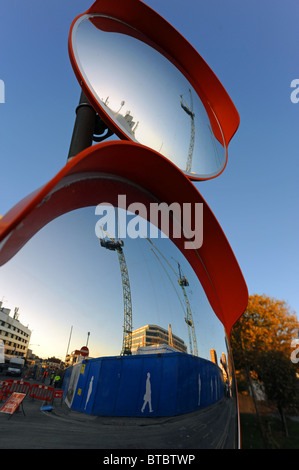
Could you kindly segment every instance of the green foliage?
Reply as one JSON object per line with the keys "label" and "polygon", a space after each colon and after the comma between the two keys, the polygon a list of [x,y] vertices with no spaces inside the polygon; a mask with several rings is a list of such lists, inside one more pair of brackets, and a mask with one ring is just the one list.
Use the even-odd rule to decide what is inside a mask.
{"label": "green foliage", "polygon": [[291,345],[299,326],[298,318],[289,308],[285,302],[265,296],[251,295],[246,311],[233,328],[230,340],[236,369],[241,377],[243,371],[247,371],[247,376],[258,378],[263,383],[267,397],[276,405],[279,411],[287,434],[285,410],[296,406],[298,399],[298,380],[296,376],[297,368],[291,361]]}
{"label": "green foliage", "polygon": [[272,351],[270,350],[263,353],[259,358],[259,360],[256,366],[256,371],[263,382],[268,399],[276,404],[279,410],[295,407],[298,383],[298,379],[296,376],[296,367],[291,361],[282,351]]}
{"label": "green foliage", "polygon": [[[269,418],[264,418],[263,423],[268,432],[268,449],[299,449],[299,421],[288,420],[289,437],[286,437],[282,430],[280,420],[274,417]],[[260,433],[257,418],[254,414],[249,414],[245,413],[240,415],[241,429],[241,448],[245,450],[248,449],[265,449],[265,447]]]}

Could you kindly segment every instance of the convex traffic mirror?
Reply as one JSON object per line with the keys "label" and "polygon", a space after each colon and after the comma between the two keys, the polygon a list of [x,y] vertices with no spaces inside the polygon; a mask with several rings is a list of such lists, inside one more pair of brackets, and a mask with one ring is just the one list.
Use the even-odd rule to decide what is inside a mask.
{"label": "convex traffic mirror", "polygon": [[[89,358],[86,364],[79,363],[65,371],[64,386],[67,390],[66,403],[71,409],[92,415],[124,417],[127,425],[132,425],[131,417],[156,417],[164,425],[156,447],[169,446],[169,436],[173,434],[171,445],[177,448],[214,448],[220,447],[233,448],[238,446],[237,404],[233,370],[228,337],[232,326],[244,311],[248,297],[246,285],[232,251],[215,217],[195,187],[181,171],[167,159],[147,147],[134,143],[117,141],[95,145],[78,154],[47,184],[24,199],[0,220],[0,282],[5,292],[31,319],[43,336],[40,343],[49,348],[54,337],[57,354],[64,355],[64,336],[70,324],[76,324],[76,329],[94,332],[89,343],[94,359]],[[123,325],[128,314],[123,303],[129,291],[133,326],[129,355],[119,354],[129,335]],[[131,428],[128,444],[143,448],[146,444],[149,427],[137,425]],[[203,234],[203,244],[194,238],[194,247],[190,236],[200,205],[203,212],[203,224],[196,227]],[[120,240],[112,222],[116,210],[119,222],[125,217],[127,234]],[[147,403],[144,392],[148,376],[153,399]],[[170,228],[168,236],[162,237],[163,221],[167,214]],[[123,262],[128,282],[126,292],[122,290]],[[152,208],[161,208],[160,220],[152,219]],[[5,347],[13,349],[18,340],[11,337]],[[115,429],[115,443],[120,442],[122,429]],[[159,353],[152,354],[142,347],[158,348]],[[144,344],[140,331],[150,337],[151,341]],[[177,238],[177,228],[182,228],[182,236]],[[105,219],[104,211],[109,209],[110,217]],[[143,162],[143,172],[138,165],[140,158]],[[182,188],[177,202],[177,187]],[[121,247],[123,257],[118,254],[117,247]],[[187,432],[181,435],[182,423]],[[175,420],[164,420],[173,415]],[[191,218],[184,218],[185,211]],[[101,426],[99,432],[106,433]]]}
{"label": "convex traffic mirror", "polygon": [[173,28],[155,12],[138,0],[131,0],[124,5],[118,0],[96,2],[85,14],[74,20],[70,32],[69,44],[70,58],[80,84],[93,106],[109,128],[121,138],[145,145],[160,153],[169,159],[192,179],[208,179],[219,175],[225,167],[227,159],[227,146],[239,123],[238,114],[226,92],[214,74],[192,46]]}

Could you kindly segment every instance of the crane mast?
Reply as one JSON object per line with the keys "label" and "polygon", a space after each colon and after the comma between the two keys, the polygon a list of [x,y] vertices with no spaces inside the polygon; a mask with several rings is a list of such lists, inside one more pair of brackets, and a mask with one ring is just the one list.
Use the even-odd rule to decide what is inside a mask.
{"label": "crane mast", "polygon": [[189,89],[190,97],[190,107],[186,104],[184,100],[182,95],[180,95],[181,101],[181,106],[184,111],[190,116],[191,124],[191,132],[189,148],[186,167],[186,172],[190,173],[192,168],[192,163],[194,147],[195,135],[195,121],[194,123],[195,114],[193,111],[193,101],[191,89]]}
{"label": "crane mast", "polygon": [[133,330],[132,321],[132,307],[131,292],[130,283],[126,261],[124,254],[123,249],[124,244],[122,240],[115,241],[107,234],[110,239],[107,240],[100,238],[100,244],[107,249],[117,252],[120,267],[122,283],[123,293],[124,314],[123,337],[123,342],[122,346],[121,355],[130,355],[132,352],[132,328]]}
{"label": "crane mast", "polygon": [[187,278],[182,274],[180,264],[177,262],[178,265],[179,275],[177,273],[165,257],[152,241],[147,237],[148,242],[154,247],[150,249],[154,254],[162,266],[166,273],[171,282],[171,280],[162,262],[159,258],[157,254],[154,250],[155,249],[169,266],[177,278],[179,284],[182,289],[186,305],[186,309],[187,311],[185,319],[188,328],[189,342],[190,350],[191,354],[198,356],[198,352],[197,343],[192,313],[189,301],[185,287],[190,285]]}
{"label": "crane mast", "polygon": [[[197,343],[195,332],[194,324],[193,322],[193,318],[189,301],[185,288],[185,287],[190,285],[186,277],[182,275],[180,264],[178,262],[179,277],[178,282],[182,289],[186,304],[187,312],[187,314],[185,318],[185,321],[188,327],[189,338],[189,342],[191,354],[198,356]],[[193,348],[194,346],[194,350],[193,352]]]}

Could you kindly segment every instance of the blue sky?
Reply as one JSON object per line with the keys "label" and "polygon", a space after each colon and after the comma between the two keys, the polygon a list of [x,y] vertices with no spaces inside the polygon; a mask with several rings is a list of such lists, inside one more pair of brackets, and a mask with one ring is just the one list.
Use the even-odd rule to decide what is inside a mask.
{"label": "blue sky", "polygon": [[[216,74],[231,97],[240,115],[240,127],[230,144],[228,164],[221,176],[211,181],[195,183],[197,187],[216,216],[230,243],[242,270],[250,293],[266,294],[286,301],[294,311],[299,312],[298,205],[298,147],[299,105],[291,102],[291,81],[299,77],[298,53],[299,33],[298,29],[299,5],[295,0],[284,3],[280,0],[260,1],[184,0],[146,0],[147,4],[169,21],[197,50]],[[43,7],[38,0],[12,0],[1,5],[0,50],[0,78],[5,83],[5,103],[0,103],[0,214],[4,214],[23,197],[46,182],[57,173],[66,162],[80,90],[69,61],[67,43],[70,24],[75,17],[86,10],[93,2],[85,0],[53,1]],[[0,299],[4,297],[8,307],[14,308],[14,300],[0,287]]]}

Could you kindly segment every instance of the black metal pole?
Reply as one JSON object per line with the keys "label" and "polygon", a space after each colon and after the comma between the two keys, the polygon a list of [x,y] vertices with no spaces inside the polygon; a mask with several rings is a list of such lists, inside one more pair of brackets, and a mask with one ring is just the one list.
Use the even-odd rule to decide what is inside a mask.
{"label": "black metal pole", "polygon": [[90,104],[82,90],[81,94],[79,104],[76,110],[76,118],[71,142],[68,157],[68,161],[75,156],[83,150],[91,146],[93,141],[93,137],[95,129],[96,123],[96,112]]}

